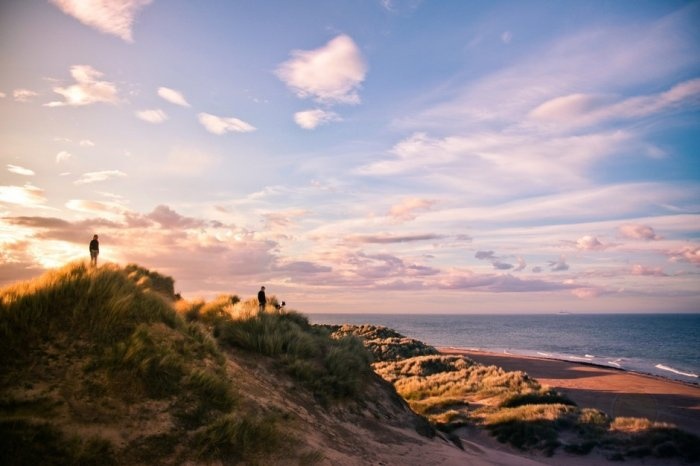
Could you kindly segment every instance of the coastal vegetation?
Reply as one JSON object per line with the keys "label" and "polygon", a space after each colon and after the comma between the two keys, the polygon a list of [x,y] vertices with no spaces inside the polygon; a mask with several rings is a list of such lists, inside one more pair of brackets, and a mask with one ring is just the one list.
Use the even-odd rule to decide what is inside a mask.
{"label": "coastal vegetation", "polygon": [[[306,317],[294,311],[276,310],[273,295],[265,312],[259,312],[256,300],[226,294],[210,301],[181,299],[175,292],[173,279],[136,265],[91,267],[79,261],[0,291],[0,464],[32,465],[37,464],[315,464],[325,459],[323,448],[345,438],[340,450],[353,451],[352,440],[342,422],[371,427],[372,436],[387,439],[406,427],[428,438],[438,432],[458,445],[463,428],[486,428],[499,440],[524,450],[539,450],[549,455],[559,450],[582,455],[597,449],[612,459],[649,456],[698,460],[698,438],[669,425],[636,418],[612,418],[600,411],[579,406],[520,371],[508,372],[498,367],[481,365],[464,356],[440,354],[435,348],[383,327],[311,325]],[[304,436],[327,435],[307,442]]]}
{"label": "coastal vegetation", "polygon": [[599,410],[579,406],[565,396],[544,386],[521,371],[504,371],[501,367],[478,364],[466,356],[440,354],[436,349],[415,340],[408,339],[394,331],[380,326],[358,325],[327,326],[337,335],[358,334],[375,357],[374,370],[393,385],[414,411],[428,418],[432,425],[452,438],[463,428],[470,426],[488,430],[501,442],[510,444],[521,450],[538,450],[551,457],[558,449],[574,454],[587,454],[596,449],[612,460],[651,456],[660,458],[679,457],[687,461],[697,461],[700,457],[700,439],[669,424],[656,422],[641,418],[611,417]]}
{"label": "coastal vegetation", "polygon": [[293,312],[257,312],[257,304],[228,296],[210,302],[177,300],[172,279],[135,265],[90,267],[83,263],[75,263],[49,272],[35,280],[15,284],[0,291],[0,464],[46,464],[49,457],[56,464],[175,464],[188,461],[266,464],[280,457],[306,460],[322,457],[319,452],[297,446],[289,414],[247,397],[239,388],[250,376],[243,370],[233,370],[231,352],[239,351],[259,360],[259,366],[282,371],[327,406],[341,399],[361,398],[360,386],[372,373],[368,363],[371,357],[357,338],[331,339],[325,330],[312,327],[304,316]]}

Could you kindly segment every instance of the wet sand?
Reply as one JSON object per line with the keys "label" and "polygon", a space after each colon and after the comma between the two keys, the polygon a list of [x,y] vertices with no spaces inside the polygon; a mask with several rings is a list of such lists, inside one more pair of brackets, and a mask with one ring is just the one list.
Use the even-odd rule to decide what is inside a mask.
{"label": "wet sand", "polygon": [[508,371],[523,371],[540,382],[566,395],[581,407],[598,408],[613,417],[644,417],[654,421],[671,423],[682,429],[700,436],[700,387],[657,377],[574,362],[538,358],[442,347],[437,349],[446,354],[463,354],[479,363],[499,366]]}

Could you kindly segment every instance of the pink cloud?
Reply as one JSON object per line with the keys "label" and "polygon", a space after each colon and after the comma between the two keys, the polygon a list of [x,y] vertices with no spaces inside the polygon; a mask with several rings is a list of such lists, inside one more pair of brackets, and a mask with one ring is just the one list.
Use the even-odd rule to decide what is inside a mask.
{"label": "pink cloud", "polygon": [[653,240],[659,240],[663,238],[656,234],[653,228],[649,226],[645,225],[637,224],[624,224],[619,227],[619,231],[622,235],[624,237],[629,239],[644,240],[648,241]]}
{"label": "pink cloud", "polygon": [[391,207],[387,215],[396,221],[409,221],[415,219],[417,215],[417,212],[426,211],[430,209],[438,201],[418,198],[407,198],[396,204]]}
{"label": "pink cloud", "polygon": [[605,250],[608,246],[602,243],[597,237],[587,235],[578,239],[576,243],[577,248],[581,250]]}
{"label": "pink cloud", "polygon": [[435,234],[412,234],[403,235],[381,234],[375,235],[356,235],[347,237],[346,241],[353,243],[383,244],[400,243],[435,240],[443,238],[443,236]]}
{"label": "pink cloud", "polygon": [[631,271],[632,275],[639,276],[653,276],[660,277],[667,276],[661,268],[655,268],[644,266],[640,264],[636,264],[632,266]]}
{"label": "pink cloud", "polygon": [[696,266],[700,266],[700,246],[685,246],[685,247],[667,252],[669,257],[672,262],[685,262],[696,265]]}

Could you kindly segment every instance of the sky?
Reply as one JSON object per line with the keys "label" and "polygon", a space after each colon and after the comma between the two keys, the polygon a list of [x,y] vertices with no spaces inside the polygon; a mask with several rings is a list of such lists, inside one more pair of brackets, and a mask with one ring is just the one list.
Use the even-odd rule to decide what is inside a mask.
{"label": "sky", "polygon": [[0,1],[0,286],[30,278],[74,260],[88,260],[88,241],[100,235],[100,262],[135,263],[174,277],[177,291],[189,299],[210,299],[222,293],[252,298],[261,286],[300,312],[427,313],[700,312],[700,27],[700,2],[631,0],[571,2],[532,1],[308,0],[299,1],[75,0]]}

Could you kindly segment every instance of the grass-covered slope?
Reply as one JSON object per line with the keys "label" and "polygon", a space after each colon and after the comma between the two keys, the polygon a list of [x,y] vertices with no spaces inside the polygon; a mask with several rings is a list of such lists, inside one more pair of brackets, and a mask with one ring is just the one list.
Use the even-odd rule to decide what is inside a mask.
{"label": "grass-covered slope", "polygon": [[[211,464],[312,464],[323,460],[324,438],[310,444],[297,434],[306,426],[309,433],[318,425],[335,437],[336,414],[355,421],[365,415],[399,424],[420,424],[391,387],[374,374],[369,365],[370,355],[355,338],[330,339],[328,331],[311,327],[305,317],[293,312],[255,312],[256,304],[226,297],[211,302],[175,300],[172,279],[134,265],[92,267],[76,262],[32,280],[0,289],[0,464],[26,465],[47,464]],[[296,413],[314,413],[306,420]]]}
{"label": "grass-covered slope", "polygon": [[[392,330],[382,327],[367,325],[356,326],[344,325],[330,327],[339,335],[356,335],[363,338],[365,344],[375,356],[374,370],[393,385],[414,411],[427,417],[438,430],[453,432],[465,426],[474,426],[487,429],[500,441],[509,443],[522,450],[537,449],[550,456],[559,448],[573,454],[586,454],[596,449],[611,459],[622,460],[626,457],[679,457],[688,461],[698,461],[700,457],[700,439],[671,425],[637,418],[611,418],[602,411],[578,406],[572,401],[540,384],[521,371],[507,372],[498,367],[481,365],[464,356],[439,354],[435,348],[406,338]],[[401,348],[399,341],[408,343]]]}

